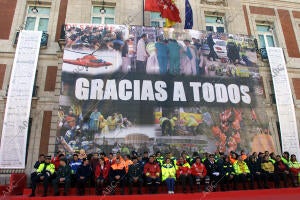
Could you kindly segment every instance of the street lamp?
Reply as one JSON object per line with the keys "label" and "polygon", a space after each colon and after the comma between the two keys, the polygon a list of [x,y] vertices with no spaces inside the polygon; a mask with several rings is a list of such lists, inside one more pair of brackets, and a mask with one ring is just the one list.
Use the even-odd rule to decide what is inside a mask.
{"label": "street lamp", "polygon": [[36,6],[35,6],[31,9],[32,13],[36,14],[37,12],[38,14],[38,10]]}
{"label": "street lamp", "polygon": [[37,1],[39,5],[40,4],[39,0],[36,0],[33,8],[31,9],[32,13],[37,14],[38,12],[38,10],[36,6]]}
{"label": "street lamp", "polygon": [[273,26],[270,25],[268,29],[270,31],[268,32],[273,32],[274,29]]}
{"label": "street lamp", "polygon": [[217,17],[216,22],[216,23],[221,24],[222,22],[222,17]]}
{"label": "street lamp", "polygon": [[102,2],[102,8],[100,9],[100,13],[103,14],[107,13],[106,12],[105,8],[104,7],[104,0]]}

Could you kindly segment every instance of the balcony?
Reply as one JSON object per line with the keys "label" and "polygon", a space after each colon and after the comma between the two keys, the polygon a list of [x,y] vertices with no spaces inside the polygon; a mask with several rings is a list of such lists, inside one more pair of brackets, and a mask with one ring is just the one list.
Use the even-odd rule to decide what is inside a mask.
{"label": "balcony", "polygon": [[261,48],[258,50],[260,55],[262,59],[263,60],[267,60],[268,58],[267,52],[266,48]]}
{"label": "balcony", "polygon": [[65,33],[65,25],[64,23],[61,27],[60,36],[58,40],[59,41],[57,41],[61,51],[63,51],[66,44]]}
{"label": "balcony", "polygon": [[35,85],[34,84],[33,90],[32,97],[38,97],[38,92],[39,86]]}
{"label": "balcony", "polygon": [[[40,48],[47,48],[48,43],[49,33],[48,35],[45,31],[44,33],[43,31],[41,39]],[[17,31],[16,34],[13,46],[16,47],[16,46],[18,42],[19,34],[21,32]]]}

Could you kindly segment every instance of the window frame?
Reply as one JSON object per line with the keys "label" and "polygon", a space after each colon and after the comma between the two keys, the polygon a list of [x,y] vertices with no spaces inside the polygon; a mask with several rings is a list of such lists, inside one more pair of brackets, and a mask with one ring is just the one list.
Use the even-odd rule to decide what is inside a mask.
{"label": "window frame", "polygon": [[[220,16],[214,15],[205,14],[205,21],[204,19],[205,23],[205,30],[208,31],[207,28],[208,27],[213,27],[213,32],[216,32],[217,34],[217,28],[222,27],[224,30],[224,32],[218,32],[221,33],[225,33],[227,32],[224,19],[224,16]],[[206,20],[207,17],[216,17],[214,18],[221,17],[222,19],[222,23],[216,23],[218,22],[212,23],[207,23]]]}
{"label": "window frame", "polygon": [[[36,18],[35,25],[33,31],[38,31],[39,29],[39,24],[41,19],[48,19],[47,30],[42,32],[48,33],[49,31],[49,24],[50,20],[51,8],[50,6],[40,6],[28,5],[27,7],[25,20],[24,27],[25,30],[30,30],[25,28],[27,24],[28,18]],[[49,10],[49,14],[33,13],[32,14],[31,8],[32,8],[35,7],[39,10],[39,8],[48,8]]]}
{"label": "window frame", "polygon": [[155,27],[159,27],[160,28],[165,27],[166,23],[166,19],[161,17],[153,18],[152,19],[152,14],[156,13],[154,14],[160,13],[158,12],[150,12],[150,26],[152,26],[152,22],[155,22],[159,24],[159,26],[155,26]]}
{"label": "window frame", "polygon": [[[108,18],[112,18],[114,22],[114,23],[111,24],[115,24],[116,22],[116,17],[115,10],[116,12],[116,7],[112,6],[104,6],[104,9],[111,8],[115,9],[114,10],[114,14],[106,14],[108,13],[101,14],[100,11],[101,7],[102,8],[101,4],[100,6],[98,5],[94,5],[93,7],[92,5],[91,14],[91,24],[95,24],[97,23],[93,23],[93,18],[99,18],[101,19],[101,23],[99,24],[105,24],[106,26],[105,19]],[[99,9],[99,13],[95,13],[93,12],[95,7],[98,7]]]}
{"label": "window frame", "polygon": [[[257,27],[260,26],[264,26],[269,28],[269,29],[274,26],[270,25],[272,24],[266,24],[256,23],[256,29],[258,41],[258,47],[261,48],[273,47],[277,47],[277,44],[275,38],[276,38],[274,32],[274,28],[273,31],[259,31]],[[268,42],[268,36],[271,36],[273,39],[274,46],[270,46]],[[264,40],[265,47],[263,47],[259,44],[261,43],[259,38],[260,35],[263,36]]]}

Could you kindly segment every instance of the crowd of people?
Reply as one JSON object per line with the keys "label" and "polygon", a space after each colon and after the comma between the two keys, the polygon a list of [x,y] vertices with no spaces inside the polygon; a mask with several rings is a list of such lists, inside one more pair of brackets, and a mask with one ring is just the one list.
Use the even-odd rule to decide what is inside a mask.
{"label": "crowd of people", "polygon": [[122,46],[124,45],[123,36],[122,30],[117,27],[111,26],[102,26],[98,27],[94,26],[78,27],[74,26],[66,27],[66,48],[69,48],[73,50],[119,50],[120,52]]}
{"label": "crowd of people", "polygon": [[183,151],[178,159],[173,156],[171,152],[167,152],[164,156],[160,151],[150,156],[148,152],[140,154],[134,151],[129,155],[121,155],[120,151],[115,154],[111,153],[107,156],[104,152],[91,154],[87,155],[83,153],[73,155],[72,159],[68,160],[63,152],[59,151],[55,157],[40,155],[39,159],[33,167],[37,170],[31,174],[32,194],[29,196],[35,196],[36,187],[39,182],[43,182],[44,190],[43,196],[47,196],[48,186],[51,182],[54,189],[54,195],[60,195],[58,188],[60,185],[64,185],[64,195],[68,195],[70,187],[77,187],[78,195],[84,195],[85,187],[95,186],[97,195],[114,195],[118,187],[121,195],[125,193],[125,188],[127,185],[129,194],[133,194],[133,187],[136,186],[138,194],[142,194],[142,188],[144,184],[147,188],[149,193],[157,193],[159,185],[166,184],[168,194],[174,194],[175,188],[175,184],[181,188],[182,192],[201,192],[203,188],[207,192],[214,192],[219,185],[221,191],[236,190],[242,187],[244,189],[254,189],[256,184],[259,189],[266,189],[270,188],[269,181],[274,182],[275,188],[294,186],[296,188],[299,184],[300,164],[297,160],[295,155],[290,156],[288,152],[284,152],[282,156],[267,151],[246,155],[243,150],[238,154],[232,151],[228,156],[221,152],[216,152],[215,154],[205,153],[201,154],[194,152],[190,157],[187,152]]}
{"label": "crowd of people", "polygon": [[[209,70],[214,71],[223,70],[222,67],[210,67],[213,65],[220,65],[220,63],[227,63],[226,68],[226,74],[230,76],[235,76],[234,68],[239,64],[246,66],[253,66],[253,64],[246,55],[247,47],[236,43],[232,35],[226,40],[215,39],[218,37],[211,34],[205,39],[192,38],[192,40],[188,39],[181,41],[173,39],[165,39],[163,35],[157,37],[155,42],[149,42],[146,34],[142,34],[137,43],[136,52],[136,71],[151,74],[159,74],[163,75],[168,73],[174,75],[209,75]],[[218,48],[225,48],[221,51],[224,54],[217,54],[215,50],[216,41],[223,41],[222,45],[226,45]],[[207,50],[210,52],[205,54]],[[208,49],[205,49],[206,45]]]}
{"label": "crowd of people", "polygon": [[201,74],[202,72],[203,58],[201,52],[200,46],[192,45],[191,41],[187,39],[183,41],[183,44],[181,44],[176,40],[172,39],[166,40],[161,36],[157,37],[157,40],[154,44],[153,48],[146,50],[147,36],[146,34],[143,34],[139,40],[138,39],[136,54],[136,72],[146,72],[150,74],[159,74],[163,75],[168,73],[174,75],[178,75],[182,74],[187,75],[194,75]]}

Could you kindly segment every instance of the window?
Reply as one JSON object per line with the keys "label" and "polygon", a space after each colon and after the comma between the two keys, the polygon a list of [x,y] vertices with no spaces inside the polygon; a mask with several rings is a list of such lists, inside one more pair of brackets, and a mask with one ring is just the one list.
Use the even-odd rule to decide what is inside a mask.
{"label": "window", "polygon": [[224,33],[225,31],[224,21],[224,17],[212,16],[205,16],[206,27],[206,31],[213,32]]}
{"label": "window", "polygon": [[165,27],[166,20],[163,18],[161,16],[159,12],[151,12],[150,15],[150,20],[151,26],[156,27]]}
{"label": "window", "polygon": [[30,30],[47,32],[48,31],[48,27],[50,12],[50,8],[48,7],[37,7],[38,12],[36,13],[32,12],[33,6],[29,6],[28,8],[26,20],[25,26],[25,30]]}
{"label": "window", "polygon": [[276,104],[276,98],[275,94],[274,85],[272,80],[268,81],[270,82],[270,100],[272,104]]}
{"label": "window", "polygon": [[38,97],[38,91],[39,85],[38,87],[37,82],[38,70],[36,70],[36,73],[34,81],[33,90],[32,97]]}
{"label": "window", "polygon": [[274,38],[273,31],[270,25],[257,25],[256,28],[257,28],[258,38],[258,44],[260,48],[273,47],[275,47],[276,46]]}
{"label": "window", "polygon": [[106,12],[103,14],[100,13],[100,11],[102,8],[102,6],[94,6],[92,10],[92,24],[115,24],[115,8],[113,7],[104,7],[104,8]]}

